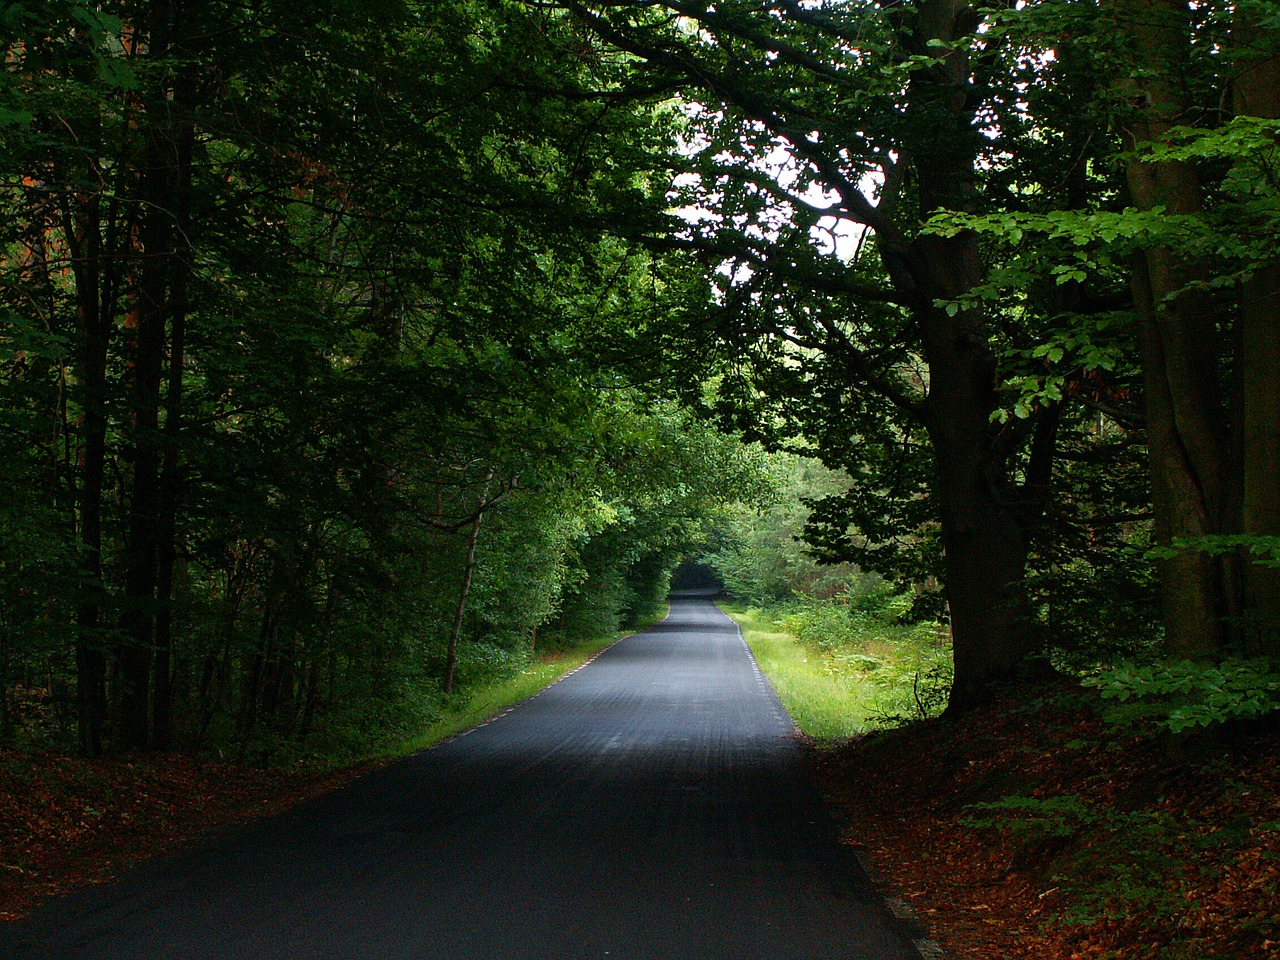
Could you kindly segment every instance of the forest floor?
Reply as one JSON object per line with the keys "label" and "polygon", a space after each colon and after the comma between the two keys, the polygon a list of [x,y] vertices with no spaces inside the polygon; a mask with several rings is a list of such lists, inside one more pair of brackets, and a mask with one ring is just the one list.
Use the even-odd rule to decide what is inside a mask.
{"label": "forest floor", "polygon": [[[955,721],[937,721],[864,737],[815,755],[815,768],[826,793],[848,815],[847,842],[864,848],[893,895],[911,903],[954,960],[1121,958],[1125,960],[1248,960],[1280,956],[1280,738],[1275,727],[1237,731],[1233,739],[1179,744],[1118,734],[1101,723],[1086,695],[1058,686],[1025,690]],[[50,897],[106,880],[144,858],[195,843],[212,828],[271,815],[338,785],[364,768],[332,773],[266,770],[170,755],[120,760],[92,760],[0,749],[0,919],[14,920]]]}
{"label": "forest floor", "polygon": [[321,773],[304,770],[261,769],[211,759],[197,761],[184,755],[156,754],[127,758],[83,758],[52,753],[30,754],[0,747],[0,920],[16,920],[44,901],[77,888],[107,882],[127,868],[157,854],[174,852],[199,841],[213,830],[275,815],[306,799],[329,791],[366,769],[368,765]]}
{"label": "forest floor", "polygon": [[909,902],[950,956],[960,960],[1083,960],[1248,960],[1280,957],[1280,731],[1275,723],[1231,730],[1231,735],[1173,741],[1167,736],[1140,736],[1103,724],[1094,695],[1071,683],[1019,689],[958,720],[940,720],[866,736],[813,756],[821,785],[847,818],[846,842],[863,848],[892,895]]}

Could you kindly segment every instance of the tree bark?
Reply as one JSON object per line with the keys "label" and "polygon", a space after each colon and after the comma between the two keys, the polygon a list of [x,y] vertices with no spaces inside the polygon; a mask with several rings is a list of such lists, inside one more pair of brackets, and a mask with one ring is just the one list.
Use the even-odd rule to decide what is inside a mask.
{"label": "tree bark", "polygon": [[77,497],[80,555],[76,621],[77,706],[79,746],[84,755],[95,756],[103,751],[107,715],[106,672],[107,658],[101,623],[101,607],[104,591],[102,564],[102,497],[105,477],[107,428],[106,381],[111,325],[102,306],[100,284],[102,261],[100,195],[94,190],[74,195],[65,214],[76,294],[77,316],[77,380],[81,408]]}
{"label": "tree bark", "polygon": [[[159,396],[164,343],[163,290],[155,264],[146,261],[161,254],[163,231],[155,222],[158,218],[154,213],[145,217],[139,248],[143,264],[128,322],[132,347],[129,374],[131,382],[131,435],[128,534],[125,545],[125,591],[121,627],[123,635],[118,658],[119,691],[115,729],[116,747],[125,750],[144,750],[148,747],[150,691],[152,669],[159,534],[160,460]],[[144,179],[151,180],[154,175],[144,174]]]}
{"label": "tree bark", "polygon": [[1027,553],[1027,524],[1006,490],[1006,466],[993,449],[991,414],[995,407],[995,364],[989,344],[980,332],[981,317],[973,311],[960,310],[953,317],[932,304],[935,299],[952,299],[972,288],[981,269],[974,237],[922,238],[915,243],[917,269],[913,272],[923,294],[917,312],[921,319],[930,378],[925,420],[934,450],[944,552],[945,586],[951,617],[954,677],[947,710],[960,713],[983,699],[990,684],[1010,677],[1033,648],[1030,607],[1025,588]]}
{"label": "tree bark", "polygon": [[[1216,482],[1207,483],[1188,450],[1187,434],[1209,435],[1212,429],[1186,415],[1179,417],[1179,402],[1171,381],[1179,377],[1177,349],[1181,325],[1171,304],[1158,304],[1159,291],[1168,290],[1169,276],[1152,280],[1151,255],[1140,255],[1135,263],[1132,287],[1139,318],[1144,380],[1148,458],[1151,480],[1156,544],[1167,547],[1175,538],[1200,538],[1218,530],[1222,507],[1221,488]],[[1177,555],[1158,562],[1166,653],[1174,658],[1201,658],[1214,655],[1226,641],[1222,617],[1221,566],[1209,553],[1196,549],[1183,549]],[[1215,463],[1210,481],[1219,481],[1221,466]],[[1211,339],[1205,339],[1200,352],[1208,354]],[[1166,259],[1157,252],[1157,263]],[[1169,356],[1172,342],[1175,356]]]}
{"label": "tree bark", "polygon": [[[177,556],[177,517],[180,497],[182,420],[187,314],[187,293],[189,270],[186,259],[176,248],[172,252],[168,296],[169,348],[163,438],[163,457],[159,480],[154,685],[152,701],[152,738],[155,749],[169,750],[173,743],[173,695],[172,676],[174,575]],[[190,197],[192,185],[195,130],[189,118],[180,118],[174,145],[174,235],[183,238],[190,237]],[[183,84],[175,101],[184,112],[194,107],[187,84]]]}
{"label": "tree bark", "polygon": [[[76,311],[73,394],[81,409],[76,427],[78,435],[74,491],[79,552],[75,640],[77,725],[79,748],[86,756],[98,756],[104,748],[108,715],[107,678],[107,642],[102,622],[102,609],[105,592],[102,557],[103,495],[107,460],[108,400],[107,372],[111,341],[114,297],[105,281],[104,265],[112,244],[104,238],[102,169],[87,153],[58,170],[59,178],[70,185],[61,209],[62,229],[68,248]],[[97,144],[101,137],[102,119],[92,114],[83,119],[67,121],[76,143]],[[95,53],[75,71],[81,79],[88,80],[98,67]],[[84,29],[75,37],[85,51],[94,49],[94,41]]]}
{"label": "tree bark", "polygon": [[237,756],[240,760],[245,756],[251,738],[261,714],[261,694],[264,682],[265,667],[274,652],[275,641],[279,632],[278,599],[273,589],[263,599],[263,610],[259,633],[258,648],[254,651],[241,694],[241,714],[238,725],[239,745]]}
{"label": "tree bark", "polygon": [[[898,288],[910,302],[921,331],[930,378],[924,415],[934,452],[944,552],[945,588],[951,615],[954,676],[947,712],[962,712],[985,698],[989,685],[1010,677],[1032,650],[1031,613],[1025,587],[1029,515],[1010,496],[1006,458],[995,450],[991,413],[996,409],[997,369],[981,312],[970,308],[947,313],[935,301],[959,299],[983,281],[984,270],[976,237],[968,233],[950,237],[918,236],[902,254],[906,274],[885,263]],[[950,129],[933,131],[932,138],[911,146],[922,209],[969,210],[976,194],[973,118],[968,101],[970,66],[963,44],[947,52],[937,73],[914,75],[909,108],[927,117],[945,117]],[[910,43],[927,49],[930,41],[954,42],[972,28],[970,6],[954,0],[921,3],[919,21]]]}
{"label": "tree bark", "polygon": [[[1136,257],[1131,284],[1139,324],[1146,405],[1147,437],[1157,544],[1166,547],[1177,538],[1198,538],[1221,531],[1226,509],[1225,484],[1227,426],[1218,385],[1215,322],[1206,296],[1186,288],[1197,276],[1196,267],[1165,247],[1152,247]],[[1113,0],[1110,11],[1136,60],[1118,79],[1119,89],[1136,107],[1126,119],[1125,136],[1129,150],[1162,140],[1173,126],[1185,121],[1189,99],[1184,86],[1190,35],[1189,10],[1182,0]],[[1226,640],[1221,564],[1202,551],[1191,548],[1159,562],[1166,654],[1183,659],[1216,655]],[[1194,166],[1180,159],[1155,162],[1133,158],[1125,166],[1132,201],[1141,211],[1162,207],[1169,214],[1193,214],[1201,209],[1201,189]]]}
{"label": "tree bark", "polygon": [[[1241,297],[1242,488],[1242,533],[1280,538],[1280,257],[1261,264],[1243,286]],[[1232,37],[1235,45],[1234,108],[1237,115],[1270,118],[1280,118],[1280,56],[1275,39],[1250,16],[1250,8],[1238,9]],[[1280,569],[1247,563],[1244,570],[1247,623],[1244,642],[1249,653],[1280,658]]]}
{"label": "tree bark", "polygon": [[[143,143],[138,168],[138,202],[141,209],[132,280],[130,381],[131,467],[128,535],[125,546],[125,605],[121,620],[123,636],[118,661],[119,689],[117,744],[123,750],[143,750],[152,745],[153,684],[156,680],[157,639],[160,611],[168,606],[170,583],[162,584],[162,558],[173,551],[175,496],[160,475],[168,446],[177,440],[166,434],[177,429],[177,407],[181,392],[182,334],[185,320],[184,273],[174,242],[185,228],[192,131],[181,113],[183,105],[170,59],[185,11],[184,0],[154,0],[149,11],[146,57],[149,71],[141,116]],[[165,359],[171,318],[179,338],[169,355],[178,368],[169,372],[173,422],[161,428],[162,392],[166,378]],[[163,724],[168,726],[168,647],[160,652],[165,677],[159,693]]]}

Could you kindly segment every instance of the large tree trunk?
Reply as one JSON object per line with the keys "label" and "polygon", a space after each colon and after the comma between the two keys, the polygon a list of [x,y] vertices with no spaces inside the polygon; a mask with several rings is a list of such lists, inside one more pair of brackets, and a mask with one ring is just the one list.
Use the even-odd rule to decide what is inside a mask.
{"label": "large tree trunk", "polygon": [[[1242,533],[1280,538],[1280,257],[1260,265],[1243,287],[1241,303],[1242,343]],[[1272,118],[1280,118],[1280,51],[1275,37],[1256,23],[1246,9],[1238,11],[1234,31],[1235,54],[1234,105],[1236,115]],[[1249,623],[1245,636],[1248,652],[1280,658],[1280,569],[1249,563],[1245,568],[1245,600]]]}
{"label": "large tree trunk", "polygon": [[[1198,538],[1221,531],[1226,514],[1225,479],[1227,425],[1219,393],[1214,320],[1206,295],[1185,289],[1197,276],[1196,268],[1166,247],[1146,249],[1137,257],[1131,285],[1138,315],[1146,400],[1147,437],[1157,544],[1167,546],[1177,538]],[[1126,139],[1130,149],[1162,140],[1170,128],[1184,121],[1189,99],[1183,85],[1190,37],[1189,10],[1182,0],[1112,0],[1111,11],[1136,60],[1119,79],[1119,89],[1136,108],[1126,119]],[[1189,549],[1159,563],[1166,650],[1173,657],[1204,657],[1217,653],[1225,641],[1221,564],[1202,551]],[[1125,170],[1133,202],[1141,211],[1162,207],[1170,214],[1193,214],[1201,209],[1200,187],[1194,167],[1188,162],[1129,159]]]}
{"label": "large tree trunk", "polygon": [[971,311],[958,311],[953,317],[933,305],[933,299],[953,299],[976,284],[980,269],[975,238],[964,236],[953,238],[924,238],[916,242],[917,280],[924,294],[919,309],[930,373],[926,419],[935,454],[947,590],[952,626],[954,680],[947,711],[962,711],[982,700],[990,683],[1008,678],[1032,650],[1031,617],[1025,586],[1027,539],[1025,520],[1006,496],[1006,466],[993,450],[991,414],[995,406],[995,364],[990,347],[978,328],[982,318]]}
{"label": "large tree trunk", "polygon": [[936,453],[947,591],[952,629],[954,680],[947,707],[950,714],[967,709],[987,697],[990,684],[1010,678],[1032,650],[1031,614],[1024,581],[1027,557],[1026,529],[992,488],[980,436],[958,417],[945,417],[937,428]]}
{"label": "large tree trunk", "polygon": [[[1161,299],[1170,294],[1174,283],[1165,252],[1157,251],[1138,256],[1131,285],[1139,317],[1145,395],[1147,444],[1157,545],[1168,546],[1175,538],[1200,538],[1219,530],[1222,516],[1221,458],[1196,459],[1191,452],[1197,441],[1212,450],[1226,426],[1210,426],[1204,406],[1179,398],[1177,388],[1191,378],[1186,366],[1201,367],[1200,359],[1188,358],[1189,328],[1200,325],[1195,318],[1180,317],[1177,305]],[[1225,637],[1222,615],[1221,565],[1207,551],[1186,548],[1158,563],[1167,654],[1177,658],[1198,658],[1212,655],[1222,647]],[[1212,338],[1204,338],[1199,349],[1200,358],[1212,357]]]}
{"label": "large tree trunk", "polygon": [[[982,314],[973,308],[947,312],[934,301],[959,299],[985,279],[976,236],[964,234],[953,237],[920,236],[904,251],[907,275],[894,277],[900,291],[910,298],[921,332],[930,376],[924,417],[934,450],[944,551],[945,587],[950,609],[955,674],[947,712],[963,711],[983,699],[990,684],[1010,677],[1032,649],[1030,608],[1025,589],[1028,514],[1008,497],[1008,464],[995,449],[991,415],[996,407],[996,366]],[[976,142],[969,96],[970,65],[963,44],[949,51],[938,73],[918,74],[912,85],[911,108],[933,118],[946,118],[949,129],[934,129],[934,138],[911,146],[922,209],[970,210],[975,193]],[[973,28],[971,7],[956,0],[934,0],[921,4],[919,20],[910,42],[925,49],[936,39],[950,44]]]}

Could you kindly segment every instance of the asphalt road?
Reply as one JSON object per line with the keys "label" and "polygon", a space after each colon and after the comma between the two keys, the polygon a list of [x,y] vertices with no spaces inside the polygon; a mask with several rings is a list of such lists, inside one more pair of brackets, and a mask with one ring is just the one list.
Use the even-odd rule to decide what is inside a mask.
{"label": "asphalt road", "polygon": [[372,774],[335,793],[191,852],[151,864],[121,882],[51,903],[1,935],[0,959],[314,960],[685,960],[916,960],[917,954],[883,911],[803,774],[792,725],[731,621],[704,599],[676,597],[668,620],[603,652],[595,661],[483,727]]}

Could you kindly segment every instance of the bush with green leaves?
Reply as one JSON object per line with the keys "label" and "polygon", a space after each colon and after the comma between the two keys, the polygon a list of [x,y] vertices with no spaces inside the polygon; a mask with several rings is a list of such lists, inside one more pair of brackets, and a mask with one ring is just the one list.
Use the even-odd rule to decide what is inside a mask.
{"label": "bush with green leaves", "polygon": [[1111,702],[1106,712],[1107,719],[1120,724],[1157,727],[1174,733],[1215,726],[1231,721],[1253,719],[1280,709],[1280,675],[1267,659],[1232,659],[1216,663],[1205,663],[1188,660],[1172,660],[1146,664],[1123,661],[1084,678],[1084,685],[1096,689],[1104,699]]}
{"label": "bush with green leaves", "polygon": [[825,563],[815,558],[811,547],[804,542],[803,535],[814,499],[838,493],[848,487],[848,479],[838,471],[829,470],[813,459],[775,452],[768,458],[774,481],[773,502],[763,509],[738,508],[715,531],[715,546],[700,559],[716,572],[729,594],[744,603],[762,605],[780,603],[795,598],[825,598],[863,593],[880,587],[884,580],[849,563]]}

